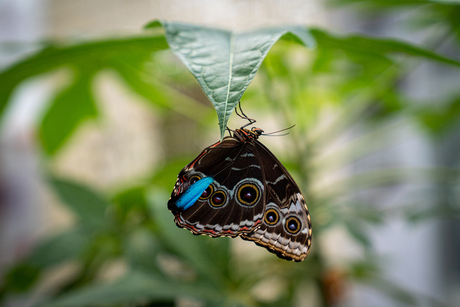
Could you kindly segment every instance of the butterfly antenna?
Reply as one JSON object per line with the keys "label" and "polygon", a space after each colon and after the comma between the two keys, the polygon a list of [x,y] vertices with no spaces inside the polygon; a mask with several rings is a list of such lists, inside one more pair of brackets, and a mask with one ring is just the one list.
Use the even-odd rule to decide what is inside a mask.
{"label": "butterfly antenna", "polygon": [[286,128],[276,131],[268,133],[263,133],[264,136],[284,136],[289,134],[289,132],[282,134],[275,134],[277,133],[291,129],[295,126],[295,124],[291,126],[287,128]]}

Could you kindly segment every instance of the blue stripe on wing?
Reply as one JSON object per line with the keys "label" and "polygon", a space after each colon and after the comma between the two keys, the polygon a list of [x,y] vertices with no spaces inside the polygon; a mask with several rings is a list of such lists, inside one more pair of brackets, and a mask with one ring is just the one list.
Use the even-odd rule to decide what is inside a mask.
{"label": "blue stripe on wing", "polygon": [[210,176],[199,180],[190,186],[180,197],[176,202],[175,204],[178,209],[185,210],[187,209],[195,203],[202,194],[207,188],[214,180],[214,178]]}

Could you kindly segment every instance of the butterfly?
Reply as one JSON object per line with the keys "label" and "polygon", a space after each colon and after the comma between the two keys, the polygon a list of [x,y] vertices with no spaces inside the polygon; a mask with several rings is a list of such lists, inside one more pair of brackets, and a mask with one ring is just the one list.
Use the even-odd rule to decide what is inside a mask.
{"label": "butterfly", "polygon": [[257,128],[245,129],[247,125],[235,130],[229,130],[232,135],[207,147],[191,162],[180,171],[167,207],[173,213],[176,226],[190,230],[194,234],[199,235],[237,237],[254,242],[281,258],[298,262],[305,259],[310,249],[312,233],[310,215],[304,198],[298,186],[281,162],[258,139],[264,130]]}

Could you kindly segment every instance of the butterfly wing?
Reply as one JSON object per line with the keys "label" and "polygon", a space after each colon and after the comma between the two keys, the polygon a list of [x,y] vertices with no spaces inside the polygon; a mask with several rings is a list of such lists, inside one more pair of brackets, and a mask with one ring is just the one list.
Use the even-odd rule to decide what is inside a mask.
{"label": "butterfly wing", "polygon": [[242,239],[253,241],[257,244],[266,248],[271,252],[275,253],[278,257],[290,260],[299,261],[304,260],[308,253],[311,243],[311,239],[312,233],[310,215],[304,198],[301,193],[299,188],[288,172],[278,159],[262,144],[256,140],[255,145],[256,154],[259,158],[263,173],[264,188],[266,192],[264,199],[264,217],[260,227],[249,233],[241,234]]}
{"label": "butterfly wing", "polygon": [[[213,237],[222,236],[234,237],[244,233],[250,233],[262,224],[264,205],[264,192],[263,173],[259,164],[259,160],[254,153],[255,148],[254,144],[243,142],[231,137],[226,137],[222,142],[218,142],[204,149],[201,154],[185,167],[179,174],[168,205],[169,210],[174,214],[176,223],[179,227],[188,229],[195,234],[205,234]],[[203,182],[199,180],[210,177],[215,178],[207,188],[203,187],[199,190],[190,192],[191,188]],[[189,197],[189,193],[196,197],[201,194],[194,203],[195,198]],[[187,206],[180,205],[186,197]]]}

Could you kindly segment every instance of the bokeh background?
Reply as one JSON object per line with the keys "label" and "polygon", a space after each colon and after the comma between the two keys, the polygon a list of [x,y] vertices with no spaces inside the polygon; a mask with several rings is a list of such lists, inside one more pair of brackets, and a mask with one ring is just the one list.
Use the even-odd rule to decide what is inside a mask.
{"label": "bokeh background", "polygon": [[[51,304],[58,306],[384,306],[460,306],[459,164],[460,160],[460,71],[458,66],[417,56],[392,54],[357,46],[354,52],[343,42],[313,50],[291,43],[279,42],[269,54],[242,100],[245,113],[258,120],[257,125],[269,133],[296,124],[288,136],[262,138],[298,180],[311,209],[314,235],[311,255],[302,263],[286,263],[251,243],[236,239],[195,237],[184,230],[176,229],[166,203],[178,172],[205,147],[219,138],[216,114],[192,76],[169,50],[154,52],[137,68],[144,81],[157,91],[143,90],[114,68],[103,68],[91,77],[91,93],[98,111],[76,124],[58,147],[46,144],[47,131],[61,128],[48,122],[54,104],[73,95],[77,104],[83,91],[65,92],[79,77],[66,66],[25,80],[14,91],[0,121],[0,306],[32,306]],[[460,7],[457,1],[390,1],[368,0],[307,1],[227,0],[214,1],[152,0],[124,1],[0,0],[0,70],[5,71],[53,41],[64,45],[146,35],[141,27],[157,18],[241,31],[285,24],[299,24],[341,35],[395,39],[410,43],[460,62]],[[101,220],[109,221],[110,226],[84,221],[94,211],[80,206],[78,202],[90,204],[108,203]],[[232,117],[229,127],[238,127],[246,123]]]}

